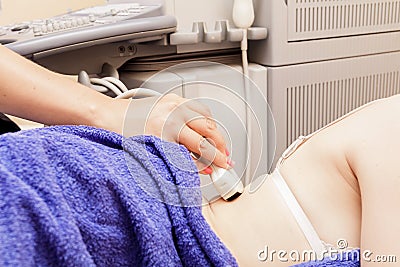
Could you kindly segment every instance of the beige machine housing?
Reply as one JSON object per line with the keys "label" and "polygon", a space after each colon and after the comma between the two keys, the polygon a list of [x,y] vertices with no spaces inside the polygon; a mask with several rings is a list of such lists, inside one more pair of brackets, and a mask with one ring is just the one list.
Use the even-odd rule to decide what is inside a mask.
{"label": "beige machine housing", "polygon": [[[400,52],[389,53],[350,58],[268,68],[268,99],[273,112],[276,126],[276,153],[275,162],[282,151],[301,135],[307,135],[348,112],[370,101],[400,93]],[[268,143],[275,142],[271,134]],[[270,151],[269,157],[273,157],[273,151]]]}
{"label": "beige machine housing", "polygon": [[343,58],[398,51],[400,47],[400,1],[370,0],[322,0],[318,1],[310,0],[278,0],[264,1],[260,0],[255,2],[256,19],[254,25],[266,27],[268,31],[268,39],[251,43],[249,48],[251,61],[268,66],[278,66]]}
{"label": "beige machine housing", "polygon": [[[400,1],[358,0],[274,0],[270,1],[255,1],[256,18],[255,25],[268,28],[268,39],[250,43],[250,61],[266,66],[268,70],[268,100],[274,115],[276,126],[276,149],[275,162],[284,149],[300,135],[306,135],[334,120],[350,110],[375,99],[389,96],[400,92],[399,74],[400,26]],[[268,137],[269,143],[275,141]],[[271,150],[269,156],[273,156]]]}
{"label": "beige machine housing", "polygon": [[[252,143],[267,142],[268,152],[268,161],[275,162],[286,147],[300,135],[305,135],[321,127],[349,111],[369,101],[399,93],[400,89],[399,77],[400,25],[400,1],[370,0],[254,0],[255,16],[254,26],[265,27],[268,31],[268,37],[264,40],[250,41],[249,52],[250,62],[257,64],[266,69],[264,78],[266,87],[261,89],[266,95],[274,117],[274,121],[270,120],[269,125],[275,124],[275,127],[267,127],[268,136],[253,136]],[[177,32],[191,31],[192,22],[203,21],[211,27],[217,20],[226,19],[233,25],[230,13],[233,1],[225,0],[221,1],[167,0],[165,11],[176,17],[178,22]],[[216,51],[217,54],[228,49],[239,47],[239,43],[230,43],[225,41],[218,44],[201,43],[193,45],[177,45],[177,54],[183,55],[195,52]],[[218,113],[218,107],[213,107],[215,113]],[[235,126],[231,125],[231,131],[235,131]],[[265,169],[270,164],[264,164]]]}

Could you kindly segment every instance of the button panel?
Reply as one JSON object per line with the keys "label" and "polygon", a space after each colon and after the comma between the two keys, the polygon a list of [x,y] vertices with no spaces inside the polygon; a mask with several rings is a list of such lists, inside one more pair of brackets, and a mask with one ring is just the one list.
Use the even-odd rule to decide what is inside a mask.
{"label": "button panel", "polygon": [[38,20],[10,25],[0,27],[0,36],[8,35],[7,38],[14,39],[23,39],[27,38],[36,37],[72,30],[79,28],[108,24],[123,20],[133,19],[140,16],[142,18],[161,7],[158,5],[141,5],[137,3],[123,3],[121,4],[113,4],[93,7],[83,9],[47,19],[42,20]]}

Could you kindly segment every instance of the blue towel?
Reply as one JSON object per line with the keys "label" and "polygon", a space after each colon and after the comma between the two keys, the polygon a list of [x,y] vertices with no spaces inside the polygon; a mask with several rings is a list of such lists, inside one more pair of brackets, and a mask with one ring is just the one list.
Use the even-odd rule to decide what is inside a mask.
{"label": "blue towel", "polygon": [[[184,147],[149,136],[141,136],[125,139],[121,136],[104,130],[81,126],[58,126],[0,135],[0,266],[237,266],[235,259],[212,231],[202,215],[200,206],[201,200],[197,172],[188,152]],[[335,266],[359,267],[359,260],[326,260],[302,263],[300,267]]]}
{"label": "blue towel", "polygon": [[162,141],[153,136],[140,136],[126,139],[114,133],[85,126],[57,126],[1,135],[0,143],[0,266],[237,266],[235,259],[210,228],[201,213],[199,179],[194,165],[187,150],[179,145]]}

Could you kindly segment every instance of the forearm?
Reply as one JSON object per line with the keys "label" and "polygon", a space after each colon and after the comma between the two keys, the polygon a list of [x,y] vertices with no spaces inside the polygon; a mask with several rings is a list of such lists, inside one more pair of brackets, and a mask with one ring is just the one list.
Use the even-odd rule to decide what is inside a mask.
{"label": "forearm", "polygon": [[92,90],[80,84],[48,70],[20,56],[0,45],[0,76],[1,80],[0,85],[0,111],[9,114],[46,124],[50,125],[59,124],[90,125],[103,128],[121,133],[124,116],[128,104],[128,100],[115,100]]}
{"label": "forearm", "polygon": [[[227,157],[225,153],[226,146],[222,135],[218,130],[209,110],[200,103],[187,100],[172,94],[167,95],[160,99],[135,100],[135,105],[128,109],[131,100],[125,99],[114,99],[106,96],[63,76],[48,70],[22,57],[0,45],[0,111],[12,115],[49,125],[89,125],[110,130],[128,136],[142,134],[150,134],[185,145],[189,150],[203,156],[211,162],[220,167],[228,168]],[[203,142],[207,138],[211,140],[215,147],[209,142]],[[128,123],[124,125],[126,114]]]}

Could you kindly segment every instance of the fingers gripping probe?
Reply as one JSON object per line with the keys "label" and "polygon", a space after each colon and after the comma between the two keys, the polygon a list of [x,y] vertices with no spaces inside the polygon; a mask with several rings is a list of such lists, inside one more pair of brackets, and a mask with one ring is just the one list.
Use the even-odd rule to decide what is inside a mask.
{"label": "fingers gripping probe", "polygon": [[[240,196],[244,192],[244,188],[243,184],[233,168],[227,169],[221,168],[211,164],[210,166],[213,171],[210,175],[212,181],[214,186],[222,198],[226,201],[231,201],[235,199]],[[158,92],[150,89],[140,88],[126,90],[120,83],[115,81],[115,79],[107,77],[107,79],[91,78],[83,71],[79,74],[78,81],[81,83],[98,91],[106,89],[112,90],[116,94],[116,98],[129,98],[140,97],[159,96],[162,95]],[[201,157],[192,152],[191,154],[195,159],[199,159]],[[97,86],[96,84],[100,85],[102,86]]]}

